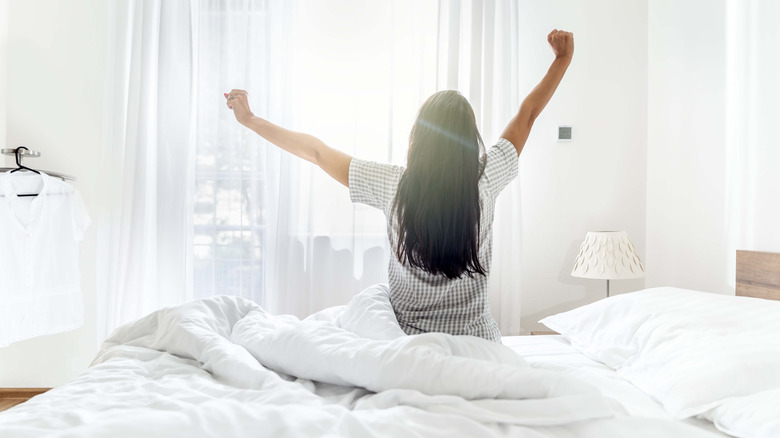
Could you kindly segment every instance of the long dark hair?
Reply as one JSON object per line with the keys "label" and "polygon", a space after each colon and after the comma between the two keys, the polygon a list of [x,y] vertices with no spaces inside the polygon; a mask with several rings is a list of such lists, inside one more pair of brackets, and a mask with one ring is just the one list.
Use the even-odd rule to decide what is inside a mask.
{"label": "long dark hair", "polygon": [[480,212],[478,184],[484,165],[480,158],[484,150],[484,144],[477,128],[474,112],[468,101],[458,91],[448,90],[435,93],[421,107],[411,132],[406,169],[400,180],[393,207],[399,223],[399,235],[396,251],[398,260],[434,275],[444,275],[449,279],[460,278],[464,273],[471,277],[475,274],[486,275],[486,270],[481,264],[479,258]]}

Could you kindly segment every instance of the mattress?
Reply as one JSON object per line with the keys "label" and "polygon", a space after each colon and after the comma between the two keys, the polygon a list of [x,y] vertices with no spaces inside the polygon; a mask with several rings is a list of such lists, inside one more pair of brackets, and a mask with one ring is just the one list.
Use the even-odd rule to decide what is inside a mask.
{"label": "mattress", "polygon": [[[600,389],[602,394],[618,405],[628,415],[636,417],[644,417],[673,420],[672,416],[668,414],[661,404],[618,375],[614,370],[601,363],[588,358],[574,348],[562,335],[544,335],[542,336],[508,336],[502,338],[502,343],[510,348],[530,363],[533,368],[558,371],[579,378]],[[691,418],[682,422],[726,438],[729,436],[717,430],[711,422],[700,418]]]}

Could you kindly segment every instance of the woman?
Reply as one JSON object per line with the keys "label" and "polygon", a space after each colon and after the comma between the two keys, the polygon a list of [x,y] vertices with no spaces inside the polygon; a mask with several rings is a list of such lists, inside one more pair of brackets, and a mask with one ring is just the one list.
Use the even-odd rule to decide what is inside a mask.
{"label": "woman", "polygon": [[488,275],[491,259],[493,210],[496,196],[518,173],[517,161],[535,120],[552,97],[571,61],[573,54],[573,35],[569,32],[554,30],[547,37],[556,58],[542,80],[524,100],[516,115],[509,122],[496,145],[485,154],[473,111],[467,100],[455,90],[435,93],[422,105],[411,132],[406,168],[360,160],[329,147],[313,136],[288,130],[253,115],[245,91],[235,89],[225,96],[238,121],[278,147],[316,164],[336,180],[349,188],[352,201],[363,203],[382,209],[388,220],[388,237],[394,252],[389,265],[389,296],[400,325],[407,334],[434,332],[479,336],[500,343],[500,331],[490,312],[487,293]]}

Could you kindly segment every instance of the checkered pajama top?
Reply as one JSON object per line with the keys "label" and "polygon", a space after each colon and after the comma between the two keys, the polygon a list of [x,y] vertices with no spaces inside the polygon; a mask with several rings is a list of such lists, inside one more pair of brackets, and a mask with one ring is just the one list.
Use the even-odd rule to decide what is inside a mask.
{"label": "checkered pajama top", "polygon": [[[448,279],[442,275],[433,275],[399,261],[394,253],[398,243],[399,227],[396,215],[391,211],[399,182],[405,168],[398,166],[365,161],[353,158],[349,170],[349,189],[352,202],[362,203],[381,209],[387,218],[387,233],[391,249],[388,271],[390,299],[400,326],[408,334],[417,334],[427,332],[444,332],[456,335],[472,335],[500,342],[500,334],[497,324],[491,315],[487,292],[488,276],[476,275],[471,279],[466,275],[456,279]],[[518,174],[518,160],[516,149],[508,140],[501,139],[487,153],[485,169],[478,183],[481,211],[479,258],[484,268],[489,271],[492,257],[492,228],[495,200],[498,194]]]}

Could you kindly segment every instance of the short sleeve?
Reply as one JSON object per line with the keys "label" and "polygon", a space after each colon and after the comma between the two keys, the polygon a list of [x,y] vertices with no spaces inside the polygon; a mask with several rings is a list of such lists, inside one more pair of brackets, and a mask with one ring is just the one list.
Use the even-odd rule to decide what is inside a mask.
{"label": "short sleeve", "polygon": [[73,238],[77,241],[83,240],[85,231],[91,223],[91,219],[85,205],[80,193],[75,188],[70,198],[73,230]]}
{"label": "short sleeve", "polygon": [[396,192],[398,184],[405,168],[398,166],[378,163],[352,158],[349,170],[349,189],[352,202],[366,204],[379,209],[388,214]]}
{"label": "short sleeve", "polygon": [[486,163],[484,173],[489,190],[495,197],[518,175],[518,156],[514,145],[506,139],[501,138],[487,153]]}

